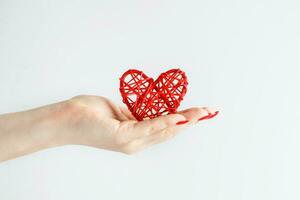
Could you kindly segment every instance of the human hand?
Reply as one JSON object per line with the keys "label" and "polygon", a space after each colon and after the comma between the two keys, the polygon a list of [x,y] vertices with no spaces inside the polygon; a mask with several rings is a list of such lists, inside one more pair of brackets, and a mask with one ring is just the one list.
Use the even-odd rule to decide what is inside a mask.
{"label": "human hand", "polygon": [[6,160],[51,147],[72,144],[84,145],[131,154],[137,152],[155,144],[160,143],[174,137],[180,131],[190,125],[196,124],[200,120],[208,119],[213,117],[218,114],[214,109],[208,108],[198,108],[196,107],[181,111],[175,114],[164,115],[153,119],[141,121],[137,121],[126,108],[120,107],[115,104],[107,98],[95,96],[86,96],[82,95],[73,98],[69,100],[22,112],[0,115],[0,161]]}
{"label": "human hand", "polygon": [[118,106],[108,99],[103,97],[93,96],[77,96],[67,101],[63,108],[64,115],[61,125],[66,135],[68,134],[69,141],[74,144],[79,144],[91,146],[99,148],[122,152],[127,154],[131,154],[137,152],[155,144],[160,143],[172,138],[185,128],[190,125],[196,124],[200,120],[208,119],[213,117],[219,113],[211,108],[202,108],[196,107],[184,110],[177,113],[162,116],[152,119],[141,121],[137,121],[126,108]]}

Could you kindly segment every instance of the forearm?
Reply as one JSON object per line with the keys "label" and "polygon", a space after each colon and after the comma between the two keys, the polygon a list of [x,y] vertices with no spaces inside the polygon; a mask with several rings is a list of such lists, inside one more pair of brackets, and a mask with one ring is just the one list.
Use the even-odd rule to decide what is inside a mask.
{"label": "forearm", "polygon": [[6,160],[47,148],[64,144],[66,141],[59,137],[59,133],[58,129],[59,127],[57,123],[60,116],[60,104],[54,104],[49,106],[39,108],[27,111],[15,113],[0,115],[0,162]]}
{"label": "forearm", "polygon": [[208,108],[202,108],[196,107],[184,110],[177,113],[146,120],[140,122],[136,121],[129,111],[116,105],[108,99],[103,97],[81,95],[62,102],[23,112],[0,115],[0,162],[6,160],[47,148],[61,145],[70,144],[85,145],[110,150],[122,152],[130,154],[141,150],[151,145],[160,143],[175,136],[183,128],[196,123],[197,121],[214,117],[218,112]]}

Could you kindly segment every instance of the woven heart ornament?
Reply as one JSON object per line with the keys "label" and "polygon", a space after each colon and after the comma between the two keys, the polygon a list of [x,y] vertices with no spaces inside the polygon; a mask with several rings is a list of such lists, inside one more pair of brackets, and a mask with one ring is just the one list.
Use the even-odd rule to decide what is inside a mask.
{"label": "woven heart ornament", "polygon": [[159,76],[155,81],[151,78],[146,75],[141,71],[133,69],[130,69],[123,74],[120,79],[120,92],[124,102],[132,114],[137,120],[141,121],[145,119],[149,119],[157,117],[166,114],[175,113],[180,105],[180,103],[185,95],[187,91],[187,84],[188,86],[187,78],[184,72],[179,69],[172,69],[165,72],[159,75]]}

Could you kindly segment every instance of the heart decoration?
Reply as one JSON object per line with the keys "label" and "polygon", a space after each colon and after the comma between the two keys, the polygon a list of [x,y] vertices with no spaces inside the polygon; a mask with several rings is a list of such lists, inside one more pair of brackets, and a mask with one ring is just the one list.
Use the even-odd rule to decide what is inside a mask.
{"label": "heart decoration", "polygon": [[146,75],[141,71],[134,69],[130,69],[123,74],[120,79],[120,92],[124,102],[132,114],[137,120],[141,121],[145,119],[150,119],[166,114],[175,113],[180,105],[180,103],[185,95],[187,91],[187,84],[188,86],[187,78],[184,72],[179,69],[172,69],[165,72],[159,75],[159,76],[155,81],[151,78]]}

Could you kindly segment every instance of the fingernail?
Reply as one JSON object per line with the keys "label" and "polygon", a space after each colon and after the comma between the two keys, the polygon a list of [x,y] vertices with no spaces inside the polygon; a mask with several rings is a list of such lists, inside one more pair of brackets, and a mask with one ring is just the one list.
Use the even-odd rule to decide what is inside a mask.
{"label": "fingernail", "polygon": [[200,118],[197,120],[199,121],[207,119],[209,119],[210,115],[209,113],[208,115]]}
{"label": "fingernail", "polygon": [[190,121],[188,120],[183,120],[185,121],[180,121],[175,124],[177,125],[181,125],[186,123]]}
{"label": "fingernail", "polygon": [[216,116],[219,112],[220,111],[216,111],[215,113],[210,115],[210,118],[212,118]]}
{"label": "fingernail", "polygon": [[213,114],[209,113],[208,115],[200,118],[197,120],[199,121],[207,119],[210,119],[216,116],[219,112],[220,111],[217,111]]}

